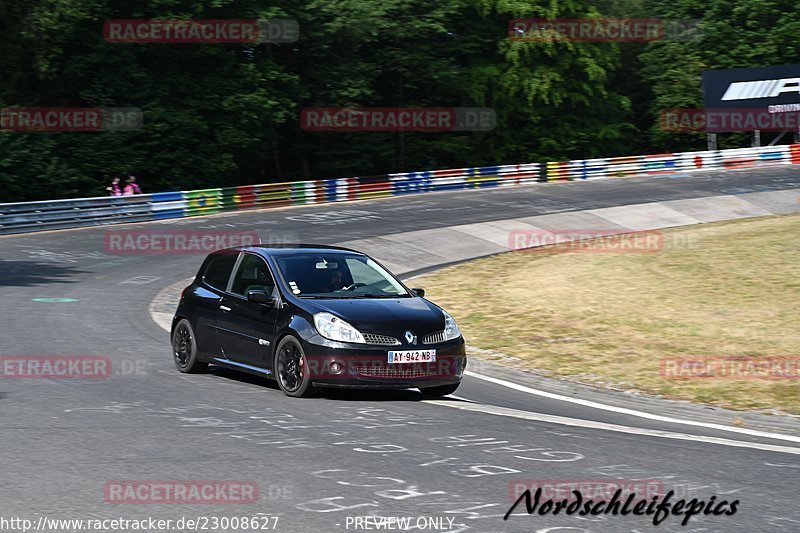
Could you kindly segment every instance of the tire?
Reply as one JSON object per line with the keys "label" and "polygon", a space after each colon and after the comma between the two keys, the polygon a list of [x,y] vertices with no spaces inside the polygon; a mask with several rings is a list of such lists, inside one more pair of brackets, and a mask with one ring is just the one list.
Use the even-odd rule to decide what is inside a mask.
{"label": "tire", "polygon": [[275,352],[273,368],[275,377],[279,387],[284,394],[291,397],[307,397],[312,395],[313,389],[308,369],[307,360],[300,343],[294,336],[288,335],[280,341]]}
{"label": "tire", "polygon": [[200,361],[198,355],[198,351],[195,336],[189,320],[181,319],[175,326],[172,336],[172,348],[174,361],[179,371],[183,373],[204,373],[207,369],[209,363]]}
{"label": "tire", "polygon": [[440,397],[449,395],[453,393],[459,388],[460,382],[458,383],[452,384],[435,387],[424,388],[420,388],[421,393],[426,396],[436,397]]}

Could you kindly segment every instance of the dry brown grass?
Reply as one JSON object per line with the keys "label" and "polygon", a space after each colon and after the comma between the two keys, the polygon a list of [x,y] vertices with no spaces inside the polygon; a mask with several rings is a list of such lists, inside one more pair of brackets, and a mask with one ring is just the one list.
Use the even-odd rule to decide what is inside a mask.
{"label": "dry brown grass", "polygon": [[800,380],[699,380],[677,381],[662,378],[658,365],[663,358],[699,356],[800,357],[800,216],[782,216],[703,225],[665,231],[665,248],[657,253],[568,253],[514,252],[455,266],[418,278],[413,285],[425,287],[430,298],[445,307],[457,320],[469,344],[522,358],[526,366],[592,384],[637,389],[647,393],[742,409],[773,409],[800,414]]}

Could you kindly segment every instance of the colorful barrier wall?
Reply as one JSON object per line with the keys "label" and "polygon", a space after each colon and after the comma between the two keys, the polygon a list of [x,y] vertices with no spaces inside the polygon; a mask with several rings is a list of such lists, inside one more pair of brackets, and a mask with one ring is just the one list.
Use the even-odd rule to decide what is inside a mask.
{"label": "colorful barrier wall", "polygon": [[800,160],[800,145],[782,145],[769,147],[747,148],[712,151],[673,153],[617,157],[559,162],[549,162],[544,165],[546,182],[568,181],[603,178],[621,178],[646,176],[667,177],[695,170],[743,169],[775,165],[797,164]]}
{"label": "colorful barrier wall", "polygon": [[776,165],[800,164],[800,144],[768,147],[631,156],[570,161],[409,172],[349,178],[327,179],[148,194],[125,197],[108,197],[0,204],[0,234],[7,234],[207,215],[229,210],[263,208],[291,205],[316,204],[375,198],[427,192],[520,185],[539,182],[564,182],[580,180],[638,177],[676,177],[691,171],[721,169],[733,170]]}

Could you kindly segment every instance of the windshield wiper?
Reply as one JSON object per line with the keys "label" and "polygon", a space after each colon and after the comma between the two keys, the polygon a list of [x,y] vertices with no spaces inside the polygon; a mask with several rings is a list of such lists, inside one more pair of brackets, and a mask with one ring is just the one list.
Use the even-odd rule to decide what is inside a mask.
{"label": "windshield wiper", "polygon": [[325,296],[310,295],[298,296],[302,299],[383,299],[406,298],[412,296],[408,294],[398,295],[367,293],[358,293],[356,294],[334,295],[323,295]]}
{"label": "windshield wiper", "polygon": [[360,298],[388,299],[401,298],[409,295],[398,295],[382,294],[366,293],[362,294],[353,295],[353,297]]}

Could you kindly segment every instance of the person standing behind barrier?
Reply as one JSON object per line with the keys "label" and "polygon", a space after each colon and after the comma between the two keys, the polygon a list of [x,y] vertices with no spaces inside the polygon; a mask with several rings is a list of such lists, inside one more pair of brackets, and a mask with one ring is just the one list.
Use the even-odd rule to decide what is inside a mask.
{"label": "person standing behind barrier", "polygon": [[142,194],[141,188],[136,182],[135,176],[130,176],[126,181],[126,185],[124,189],[123,196],[128,196],[138,194]]}
{"label": "person standing behind barrier", "polygon": [[105,188],[109,192],[111,196],[120,196],[123,194],[119,184],[121,180],[117,177],[113,177],[113,179],[110,186]]}

